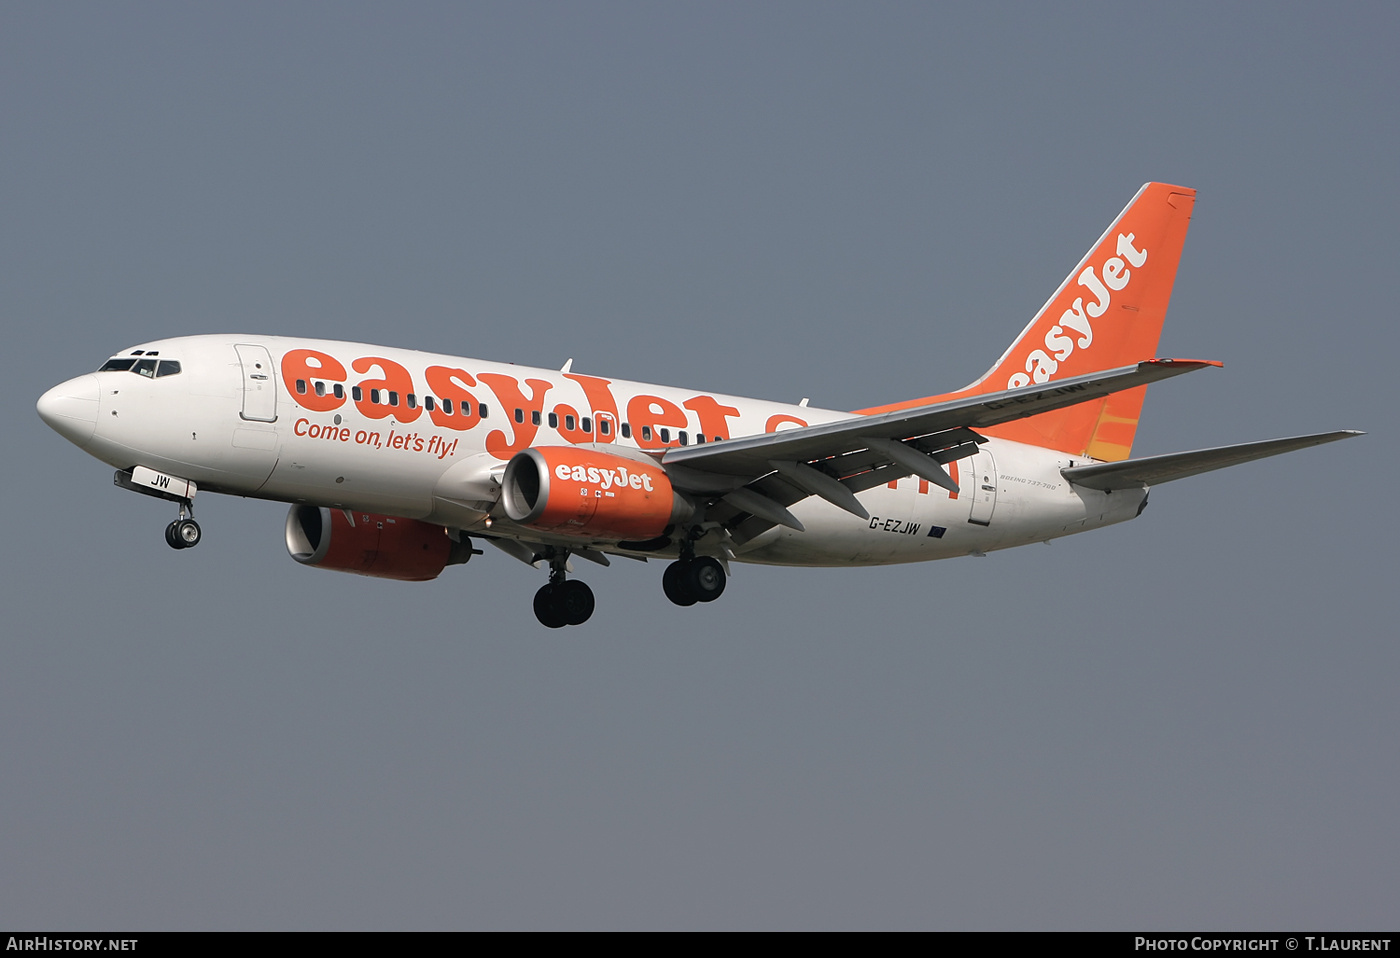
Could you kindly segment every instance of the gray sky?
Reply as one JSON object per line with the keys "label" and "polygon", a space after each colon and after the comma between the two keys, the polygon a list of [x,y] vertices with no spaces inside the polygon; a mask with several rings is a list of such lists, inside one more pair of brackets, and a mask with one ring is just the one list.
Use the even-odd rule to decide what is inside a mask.
{"label": "gray sky", "polygon": [[[0,923],[13,928],[763,928],[1394,929],[1400,878],[1395,411],[1398,14],[1395,5],[461,4],[6,4],[0,8],[0,310],[12,360],[1,383],[10,479],[0,586]],[[547,633],[528,609],[543,576],[494,551],[421,586],[299,568],[281,545],[284,505],[201,498],[202,546],[176,554],[161,539],[171,510],[113,487],[109,470],[45,428],[32,409],[38,394],[131,343],[185,333],[240,331],[362,340],[612,375],[848,409],[962,386],[994,360],[1144,180],[1152,178],[1200,190],[1160,351],[1226,365],[1151,388],[1135,454],[1342,428],[1370,436],[1160,487],[1136,522],[982,558],[865,571],[738,568],[721,602],[678,610],[661,595],[661,563],[584,570],[599,605],[587,626]]]}

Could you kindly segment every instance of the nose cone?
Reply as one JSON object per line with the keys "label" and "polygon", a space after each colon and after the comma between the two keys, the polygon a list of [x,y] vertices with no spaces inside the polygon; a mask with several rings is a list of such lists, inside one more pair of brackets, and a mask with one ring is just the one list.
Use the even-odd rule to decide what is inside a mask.
{"label": "nose cone", "polygon": [[37,411],[43,421],[61,435],[80,447],[92,437],[98,418],[100,387],[95,375],[84,375],[60,384],[45,392],[37,401]]}

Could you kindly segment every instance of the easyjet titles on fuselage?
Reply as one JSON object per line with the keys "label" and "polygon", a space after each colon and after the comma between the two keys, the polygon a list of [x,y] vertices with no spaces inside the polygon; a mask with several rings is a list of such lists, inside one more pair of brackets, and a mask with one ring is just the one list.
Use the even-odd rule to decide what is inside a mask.
{"label": "easyjet titles on fuselage", "polygon": [[[350,403],[368,420],[392,419],[404,425],[418,421],[425,413],[434,426],[464,432],[491,421],[491,405],[479,400],[480,387],[485,386],[498,409],[503,412],[511,434],[495,428],[486,435],[483,446],[493,457],[505,461],[533,444],[539,429],[547,423],[568,444],[611,443],[627,438],[646,451],[731,439],[731,421],[741,416],[740,410],[703,393],[677,403],[663,396],[641,393],[628,398],[623,416],[609,379],[573,373],[560,374],[582,387],[587,408],[581,410],[566,402],[555,403],[546,414],[547,396],[556,384],[543,378],[520,378],[496,372],[471,373],[459,367],[436,364],[425,367],[422,376],[428,390],[420,392],[411,371],[401,363],[383,356],[363,356],[350,361],[349,369],[366,376],[347,389],[350,377],[343,362],[323,350],[302,348],[287,351],[280,365],[285,390],[298,405],[311,412],[333,412]],[[308,422],[296,435],[350,441],[342,426]],[[786,413],[767,416],[763,431],[772,432],[783,426],[808,426],[805,419]]]}

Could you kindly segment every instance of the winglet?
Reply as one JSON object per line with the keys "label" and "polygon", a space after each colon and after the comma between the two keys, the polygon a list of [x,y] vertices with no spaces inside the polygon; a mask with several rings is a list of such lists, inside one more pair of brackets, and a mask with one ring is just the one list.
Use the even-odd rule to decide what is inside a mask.
{"label": "winglet", "polygon": [[1211,360],[1199,360],[1175,358],[1160,358],[1147,361],[1148,363],[1164,365],[1174,365],[1179,364],[1192,366],[1196,368],[1212,367],[1223,368],[1223,362]]}

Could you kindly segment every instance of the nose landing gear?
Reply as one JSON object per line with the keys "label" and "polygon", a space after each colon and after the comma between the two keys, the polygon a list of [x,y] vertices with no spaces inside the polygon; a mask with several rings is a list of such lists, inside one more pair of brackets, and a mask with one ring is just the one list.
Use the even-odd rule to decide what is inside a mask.
{"label": "nose landing gear", "polygon": [[533,603],[534,612],[540,623],[548,628],[560,628],[566,625],[581,625],[590,618],[595,608],[595,600],[592,590],[583,581],[566,579],[567,552],[554,552],[550,557],[550,578],[548,583],[536,592]]}
{"label": "nose landing gear", "polygon": [[202,536],[202,531],[198,523],[192,517],[192,503],[185,501],[180,504],[179,517],[166,527],[165,538],[168,545],[177,550],[191,548],[200,543]]}
{"label": "nose landing gear", "polygon": [[202,532],[197,522],[191,518],[182,518],[174,521],[166,527],[165,536],[167,542],[173,549],[181,549],[190,548],[201,542]]}
{"label": "nose landing gear", "polygon": [[141,494],[176,502],[179,510],[177,518],[165,528],[165,538],[168,545],[176,550],[191,548],[201,542],[202,532],[199,525],[193,518],[193,500],[198,488],[195,482],[155,471],[143,466],[135,466],[128,469],[117,470],[114,475],[114,483],[119,487]]}

